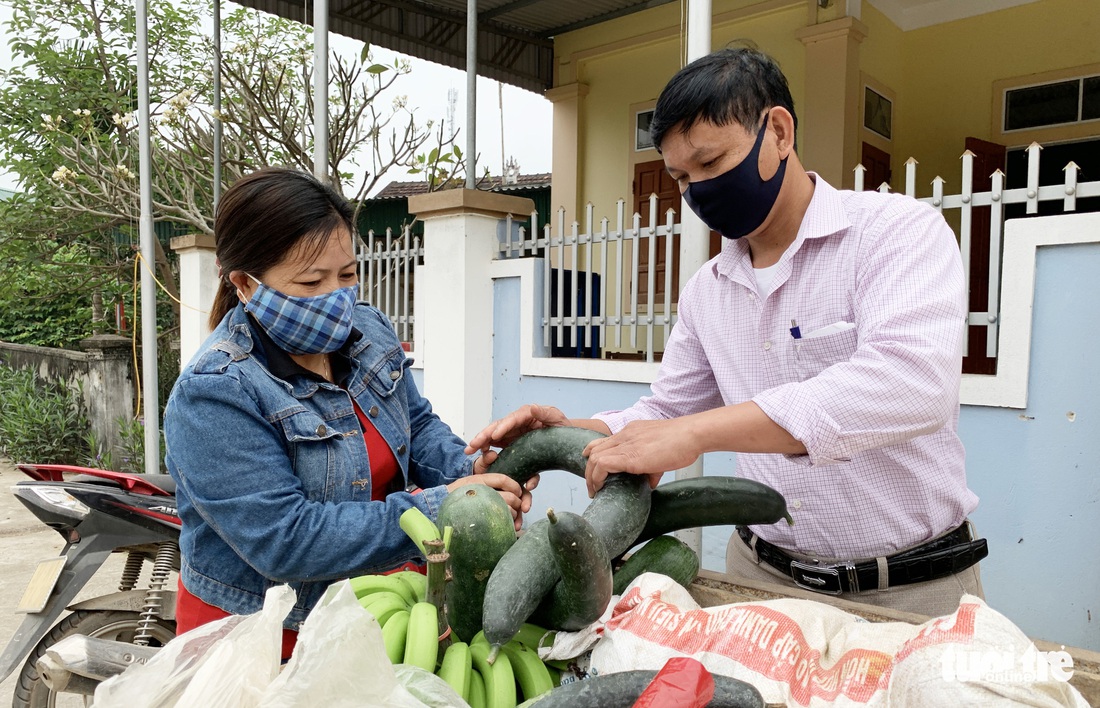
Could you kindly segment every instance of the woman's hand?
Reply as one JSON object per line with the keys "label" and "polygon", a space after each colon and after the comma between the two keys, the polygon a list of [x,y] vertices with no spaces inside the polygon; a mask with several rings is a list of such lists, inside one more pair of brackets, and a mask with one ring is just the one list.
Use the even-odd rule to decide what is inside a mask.
{"label": "woman's hand", "polygon": [[527,404],[487,426],[470,440],[465,451],[467,455],[479,450],[484,454],[488,452],[490,447],[505,447],[523,434],[535,429],[546,427],[570,425],[570,420],[556,407]]}
{"label": "woman's hand", "polygon": [[475,462],[475,473],[461,478],[447,485],[448,491],[453,491],[460,487],[471,484],[483,484],[497,490],[508,505],[513,517],[514,526],[517,531],[522,527],[522,514],[530,510],[532,502],[531,490],[537,486],[538,482],[537,478],[530,479],[525,485],[521,485],[506,475],[481,471],[477,472],[477,462]]}

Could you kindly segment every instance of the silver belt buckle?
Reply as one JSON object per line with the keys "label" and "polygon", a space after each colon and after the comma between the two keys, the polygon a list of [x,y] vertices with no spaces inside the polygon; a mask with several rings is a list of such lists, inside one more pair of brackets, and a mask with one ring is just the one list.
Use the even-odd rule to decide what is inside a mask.
{"label": "silver belt buckle", "polygon": [[828,566],[791,560],[792,577],[796,586],[818,593],[834,595],[841,595],[844,591],[839,575],[844,572],[848,581],[850,592],[859,592],[859,585],[854,563],[849,562]]}

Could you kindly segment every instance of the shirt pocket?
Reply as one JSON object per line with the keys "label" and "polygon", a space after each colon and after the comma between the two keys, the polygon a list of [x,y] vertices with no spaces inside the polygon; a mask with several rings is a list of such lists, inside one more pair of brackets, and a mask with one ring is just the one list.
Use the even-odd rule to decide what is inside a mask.
{"label": "shirt pocket", "polygon": [[813,378],[832,365],[849,360],[855,353],[858,342],[857,328],[851,328],[846,330],[825,335],[795,340],[794,349],[795,368],[801,381]]}
{"label": "shirt pocket", "polygon": [[400,350],[396,350],[383,361],[375,370],[368,383],[373,392],[379,397],[386,398],[392,395],[403,385],[403,381],[407,368],[412,364],[412,360],[404,356]]}
{"label": "shirt pocket", "polygon": [[341,431],[325,422],[321,416],[312,411],[302,409],[280,418],[279,424],[286,439],[288,454],[295,473],[301,481],[308,499],[319,501],[334,501],[337,471],[342,468],[338,460],[344,435]]}

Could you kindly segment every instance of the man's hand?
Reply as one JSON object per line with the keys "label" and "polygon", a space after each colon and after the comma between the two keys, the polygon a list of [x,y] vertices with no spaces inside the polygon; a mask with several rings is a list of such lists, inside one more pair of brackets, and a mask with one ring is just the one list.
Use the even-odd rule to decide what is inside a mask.
{"label": "man's hand", "polygon": [[589,497],[593,496],[603,485],[608,474],[619,473],[644,474],[649,476],[651,485],[655,487],[665,472],[686,467],[694,462],[703,451],[696,446],[693,428],[686,418],[665,420],[639,421],[630,422],[618,433],[609,437],[595,440],[586,446],[584,453],[588,458],[585,474]]}
{"label": "man's hand", "polygon": [[556,407],[528,404],[487,426],[470,440],[465,450],[467,455],[479,450],[485,455],[491,446],[505,447],[523,434],[535,429],[546,427],[569,425],[571,421]]}
{"label": "man's hand", "polygon": [[512,514],[515,530],[519,531],[522,526],[522,514],[530,510],[532,502],[530,490],[535,488],[538,483],[537,477],[529,481],[523,486],[506,475],[495,473],[476,472],[475,462],[475,473],[461,478],[447,485],[448,491],[453,491],[458,488],[470,484],[483,484],[497,490],[508,505]]}

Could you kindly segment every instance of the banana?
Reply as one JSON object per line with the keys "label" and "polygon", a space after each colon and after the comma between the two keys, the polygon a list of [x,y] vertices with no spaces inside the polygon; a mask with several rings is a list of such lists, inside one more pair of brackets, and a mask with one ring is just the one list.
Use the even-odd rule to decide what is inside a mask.
{"label": "banana", "polygon": [[488,641],[485,636],[484,631],[479,631],[470,639],[469,644],[472,645],[478,643],[484,644],[488,646]]}
{"label": "banana", "polygon": [[416,601],[415,594],[410,585],[398,577],[391,575],[365,575],[352,578],[349,581],[357,598],[361,599],[366,596],[378,592],[392,592],[403,597],[410,606]]}
{"label": "banana", "polygon": [[404,597],[398,593],[387,590],[380,590],[364,595],[358,599],[361,606],[367,609],[374,604],[386,600],[397,600],[405,603]]}
{"label": "banana", "polygon": [[471,708],[486,708],[486,692],[485,681],[480,672],[475,669],[471,672],[470,691],[467,701]]}
{"label": "banana", "polygon": [[424,602],[419,602],[413,605],[410,616],[403,663],[418,666],[430,672],[435,673],[438,656],[439,641],[438,624],[438,611],[434,604]]}
{"label": "banana", "polygon": [[412,602],[421,601],[425,601],[427,589],[427,576],[416,571],[406,570],[404,571],[399,571],[387,577],[397,577],[409,587],[415,596]]}
{"label": "banana", "polygon": [[555,685],[545,665],[535,651],[514,640],[503,645],[502,650],[510,663],[516,680],[519,685],[523,698],[529,700],[550,691]]}
{"label": "banana", "polygon": [[387,594],[379,592],[366,596],[361,603],[365,609],[375,617],[380,626],[384,627],[392,616],[399,611],[408,610],[409,606],[402,597],[396,594]]}
{"label": "banana", "polygon": [[382,636],[388,658],[394,665],[403,661],[405,651],[410,615],[409,610],[400,610],[392,615],[382,628]]}
{"label": "banana", "polygon": [[454,642],[446,649],[437,675],[449,684],[463,700],[469,701],[470,688],[469,683],[472,671],[472,661],[468,644],[461,642]]}
{"label": "banana", "polygon": [[537,653],[540,646],[552,646],[556,632],[536,625],[531,623],[524,623],[516,635],[514,639]]}
{"label": "banana", "polygon": [[507,655],[499,654],[491,665],[488,661],[490,649],[487,643],[470,644],[470,650],[475,670],[480,672],[485,682],[485,702],[486,708],[515,708],[517,703],[515,675]]}
{"label": "banana", "polygon": [[423,555],[427,555],[423,541],[441,539],[441,535],[437,526],[418,507],[410,507],[403,512],[399,518],[399,526],[417,546]]}

